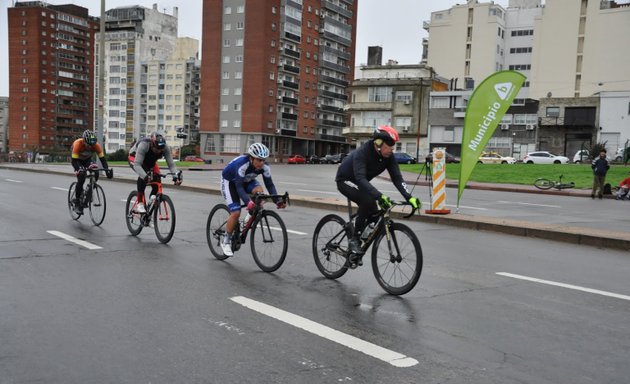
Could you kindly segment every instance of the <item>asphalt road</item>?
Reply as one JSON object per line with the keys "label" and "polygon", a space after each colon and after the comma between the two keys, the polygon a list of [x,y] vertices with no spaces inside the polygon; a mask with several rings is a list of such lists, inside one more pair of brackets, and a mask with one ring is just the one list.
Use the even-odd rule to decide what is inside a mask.
{"label": "asphalt road", "polygon": [[[625,252],[414,222],[406,222],[419,235],[424,251],[424,271],[417,287],[402,298],[387,296],[376,283],[368,263],[337,281],[323,279],[313,263],[310,242],[317,220],[330,212],[294,206],[280,212],[289,229],[289,252],[285,263],[274,275],[258,271],[247,245],[228,261],[218,261],[210,255],[204,235],[205,220],[212,206],[222,201],[218,195],[168,188],[177,210],[177,231],[169,245],[161,245],[147,227],[137,238],[129,235],[124,223],[124,200],[134,185],[102,181],[109,203],[104,225],[95,228],[86,216],[75,222],[69,218],[65,199],[72,177],[0,169],[0,383],[333,383],[345,382],[378,383],[624,383],[629,375],[630,315],[630,260]],[[48,231],[56,231],[102,248],[90,249]],[[185,180],[191,182],[192,172],[187,172]]]}

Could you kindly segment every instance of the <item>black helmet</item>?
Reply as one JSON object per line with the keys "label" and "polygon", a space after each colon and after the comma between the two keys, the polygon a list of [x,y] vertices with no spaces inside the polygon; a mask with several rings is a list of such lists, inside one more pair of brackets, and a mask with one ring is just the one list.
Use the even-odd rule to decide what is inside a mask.
{"label": "black helmet", "polygon": [[161,133],[157,132],[153,132],[150,137],[151,143],[153,144],[157,147],[161,149],[163,149],[166,145],[166,141],[164,137]]}
{"label": "black helmet", "polygon": [[90,145],[95,145],[97,142],[97,138],[93,131],[89,130],[85,130],[83,133],[82,137],[87,144]]}

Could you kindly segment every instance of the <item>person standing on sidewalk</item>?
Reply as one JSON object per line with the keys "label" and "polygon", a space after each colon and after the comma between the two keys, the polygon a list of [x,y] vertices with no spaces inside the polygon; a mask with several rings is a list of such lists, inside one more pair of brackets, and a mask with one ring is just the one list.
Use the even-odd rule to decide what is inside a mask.
{"label": "person standing on sidewalk", "polygon": [[602,150],[599,155],[599,157],[593,160],[591,166],[594,174],[593,185],[591,196],[594,200],[596,192],[598,194],[598,198],[602,200],[603,196],[604,186],[606,174],[610,166],[608,161],[606,157],[606,151]]}

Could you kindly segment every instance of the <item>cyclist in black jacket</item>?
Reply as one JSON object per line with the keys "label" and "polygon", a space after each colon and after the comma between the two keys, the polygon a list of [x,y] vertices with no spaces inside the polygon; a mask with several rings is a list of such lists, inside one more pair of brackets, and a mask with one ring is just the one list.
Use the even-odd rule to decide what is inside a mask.
{"label": "cyclist in black jacket", "polygon": [[345,158],[339,167],[335,179],[339,191],[359,206],[355,223],[355,229],[349,245],[350,251],[356,254],[360,254],[360,235],[365,227],[368,218],[378,211],[377,202],[384,209],[391,207],[391,198],[377,190],[369,181],[387,169],[393,183],[404,198],[416,209],[420,208],[421,204],[420,200],[411,196],[404,181],[398,165],[393,155],[395,144],[400,139],[396,130],[389,126],[384,125],[376,128],[373,134],[373,138],[362,145]]}

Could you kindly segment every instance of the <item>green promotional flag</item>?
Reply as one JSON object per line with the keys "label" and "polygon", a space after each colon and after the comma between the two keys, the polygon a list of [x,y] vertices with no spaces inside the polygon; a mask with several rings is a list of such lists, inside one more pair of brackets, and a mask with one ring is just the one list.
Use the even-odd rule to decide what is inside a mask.
{"label": "green promotional flag", "polygon": [[458,189],[458,207],[461,196],[474,167],[478,163],[478,158],[524,82],[526,77],[517,71],[498,71],[486,78],[473,92],[466,109],[462,138],[461,153],[461,164]]}

